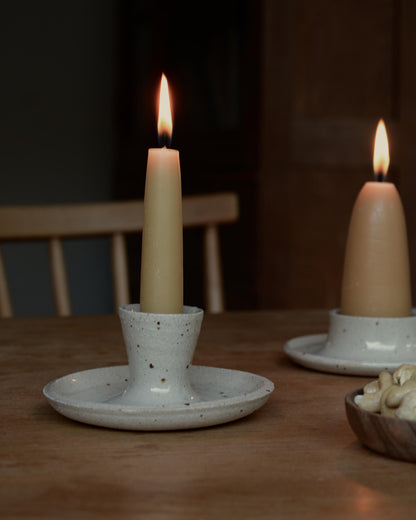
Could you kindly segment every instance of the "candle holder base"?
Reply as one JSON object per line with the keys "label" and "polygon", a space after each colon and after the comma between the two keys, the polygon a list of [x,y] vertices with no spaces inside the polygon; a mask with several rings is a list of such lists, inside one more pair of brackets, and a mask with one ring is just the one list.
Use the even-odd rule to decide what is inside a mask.
{"label": "candle holder base", "polygon": [[416,363],[416,313],[414,309],[412,316],[396,318],[381,318],[349,316],[341,314],[338,309],[330,310],[330,322],[328,334],[311,335],[293,339],[287,342],[284,348],[285,353],[294,361],[306,367],[321,371],[354,375],[377,375],[383,370],[394,371],[403,363]]}
{"label": "candle holder base", "polygon": [[44,388],[43,393],[53,408],[66,417],[89,424],[116,429],[159,431],[207,427],[240,419],[250,414],[265,404],[275,387],[270,380],[252,373],[213,367],[193,366],[192,361],[203,318],[203,311],[196,307],[184,307],[183,314],[157,314],[140,312],[140,306],[136,304],[120,307],[119,312],[129,365],[93,369],[71,374],[50,382]]}
{"label": "candle holder base", "polygon": [[52,407],[63,416],[84,423],[113,429],[143,431],[164,431],[203,428],[241,419],[258,409],[266,403],[274,389],[273,383],[266,378],[247,372],[213,367],[191,366],[188,371],[191,385],[198,394],[200,401],[185,402],[180,404],[167,404],[159,403],[150,407],[114,402],[114,397],[123,394],[128,385],[130,367],[126,365],[92,369],[70,374],[50,382],[45,387],[43,392]]}

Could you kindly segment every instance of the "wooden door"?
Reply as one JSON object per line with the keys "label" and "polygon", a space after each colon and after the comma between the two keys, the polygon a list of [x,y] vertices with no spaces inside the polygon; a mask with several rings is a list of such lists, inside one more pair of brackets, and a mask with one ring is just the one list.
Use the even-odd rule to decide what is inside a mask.
{"label": "wooden door", "polygon": [[258,183],[259,231],[258,291],[260,307],[338,307],[344,252],[350,214],[355,199],[362,185],[372,178],[372,156],[374,135],[379,118],[384,118],[389,133],[391,160],[389,180],[395,182],[402,196],[407,218],[413,279],[415,279],[416,215],[413,198],[416,193],[416,184],[414,168],[416,149],[416,2],[412,0],[293,0],[275,2],[266,0],[263,6],[262,89],[260,164]]}

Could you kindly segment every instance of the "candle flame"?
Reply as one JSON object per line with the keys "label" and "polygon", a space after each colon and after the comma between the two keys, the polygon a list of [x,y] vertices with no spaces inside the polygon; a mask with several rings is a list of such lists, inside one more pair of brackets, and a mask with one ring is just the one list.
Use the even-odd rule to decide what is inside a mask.
{"label": "candle flame", "polygon": [[171,138],[172,134],[172,119],[170,102],[168,84],[165,74],[162,74],[160,89],[159,100],[158,128],[158,135],[161,142],[166,142],[170,143]]}
{"label": "candle flame", "polygon": [[388,170],[390,161],[389,152],[389,148],[387,134],[385,125],[383,119],[380,119],[377,127],[374,146],[373,165],[374,174],[378,176],[382,175],[384,179]]}

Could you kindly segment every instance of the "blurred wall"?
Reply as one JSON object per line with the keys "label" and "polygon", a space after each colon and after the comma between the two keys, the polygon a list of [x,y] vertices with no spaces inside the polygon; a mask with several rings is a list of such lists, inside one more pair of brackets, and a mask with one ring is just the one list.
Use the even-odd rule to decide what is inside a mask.
{"label": "blurred wall", "polygon": [[[407,216],[412,266],[416,261],[416,213],[412,199],[416,190],[415,162],[416,4],[413,0],[229,0],[213,0],[198,7],[197,24],[189,22],[189,3],[166,0],[78,0],[68,3],[51,1],[8,3],[0,8],[2,66],[0,135],[1,204],[83,201],[143,197],[147,149],[157,145],[155,98],[162,70],[168,75],[174,99],[174,136],[172,146],[180,150],[184,194],[232,190],[240,195],[241,221],[221,231],[227,309],[262,308],[333,307],[338,305],[346,236],[352,205],[362,184],[372,178],[372,143],[378,119],[383,116],[388,127],[391,156],[389,179],[395,182],[402,196]],[[73,241],[66,245],[75,313],[112,311],[109,261],[106,242],[94,242],[86,248]],[[19,312],[39,314],[53,309],[47,280],[39,265],[46,257],[46,248],[23,249],[13,244],[5,250],[14,292],[27,297]],[[200,237],[185,237],[185,293],[187,303],[202,305]],[[129,250],[133,300],[139,298],[140,242],[134,237]]]}
{"label": "blurred wall", "polygon": [[[43,1],[35,2],[27,0],[22,2],[3,2],[0,9],[1,96],[0,141],[0,204],[39,204],[107,200],[111,198],[111,180],[113,164],[113,111],[114,41],[113,0],[73,0],[69,2]],[[65,245],[74,313],[112,312],[112,301],[108,245],[105,240],[94,241],[68,241]],[[54,312],[49,276],[42,264],[47,261],[46,245],[7,244],[4,253],[16,314],[45,314]]]}

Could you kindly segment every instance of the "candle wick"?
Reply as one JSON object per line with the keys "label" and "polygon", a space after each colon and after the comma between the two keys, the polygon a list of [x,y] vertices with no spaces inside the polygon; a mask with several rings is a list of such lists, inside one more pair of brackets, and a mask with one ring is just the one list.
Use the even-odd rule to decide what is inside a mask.
{"label": "candle wick", "polygon": [[374,174],[375,180],[377,182],[384,182],[385,177],[383,173],[382,172],[378,172]]}
{"label": "candle wick", "polygon": [[158,133],[158,138],[159,146],[161,147],[165,147],[169,148],[171,144],[171,134],[168,132],[162,131]]}

